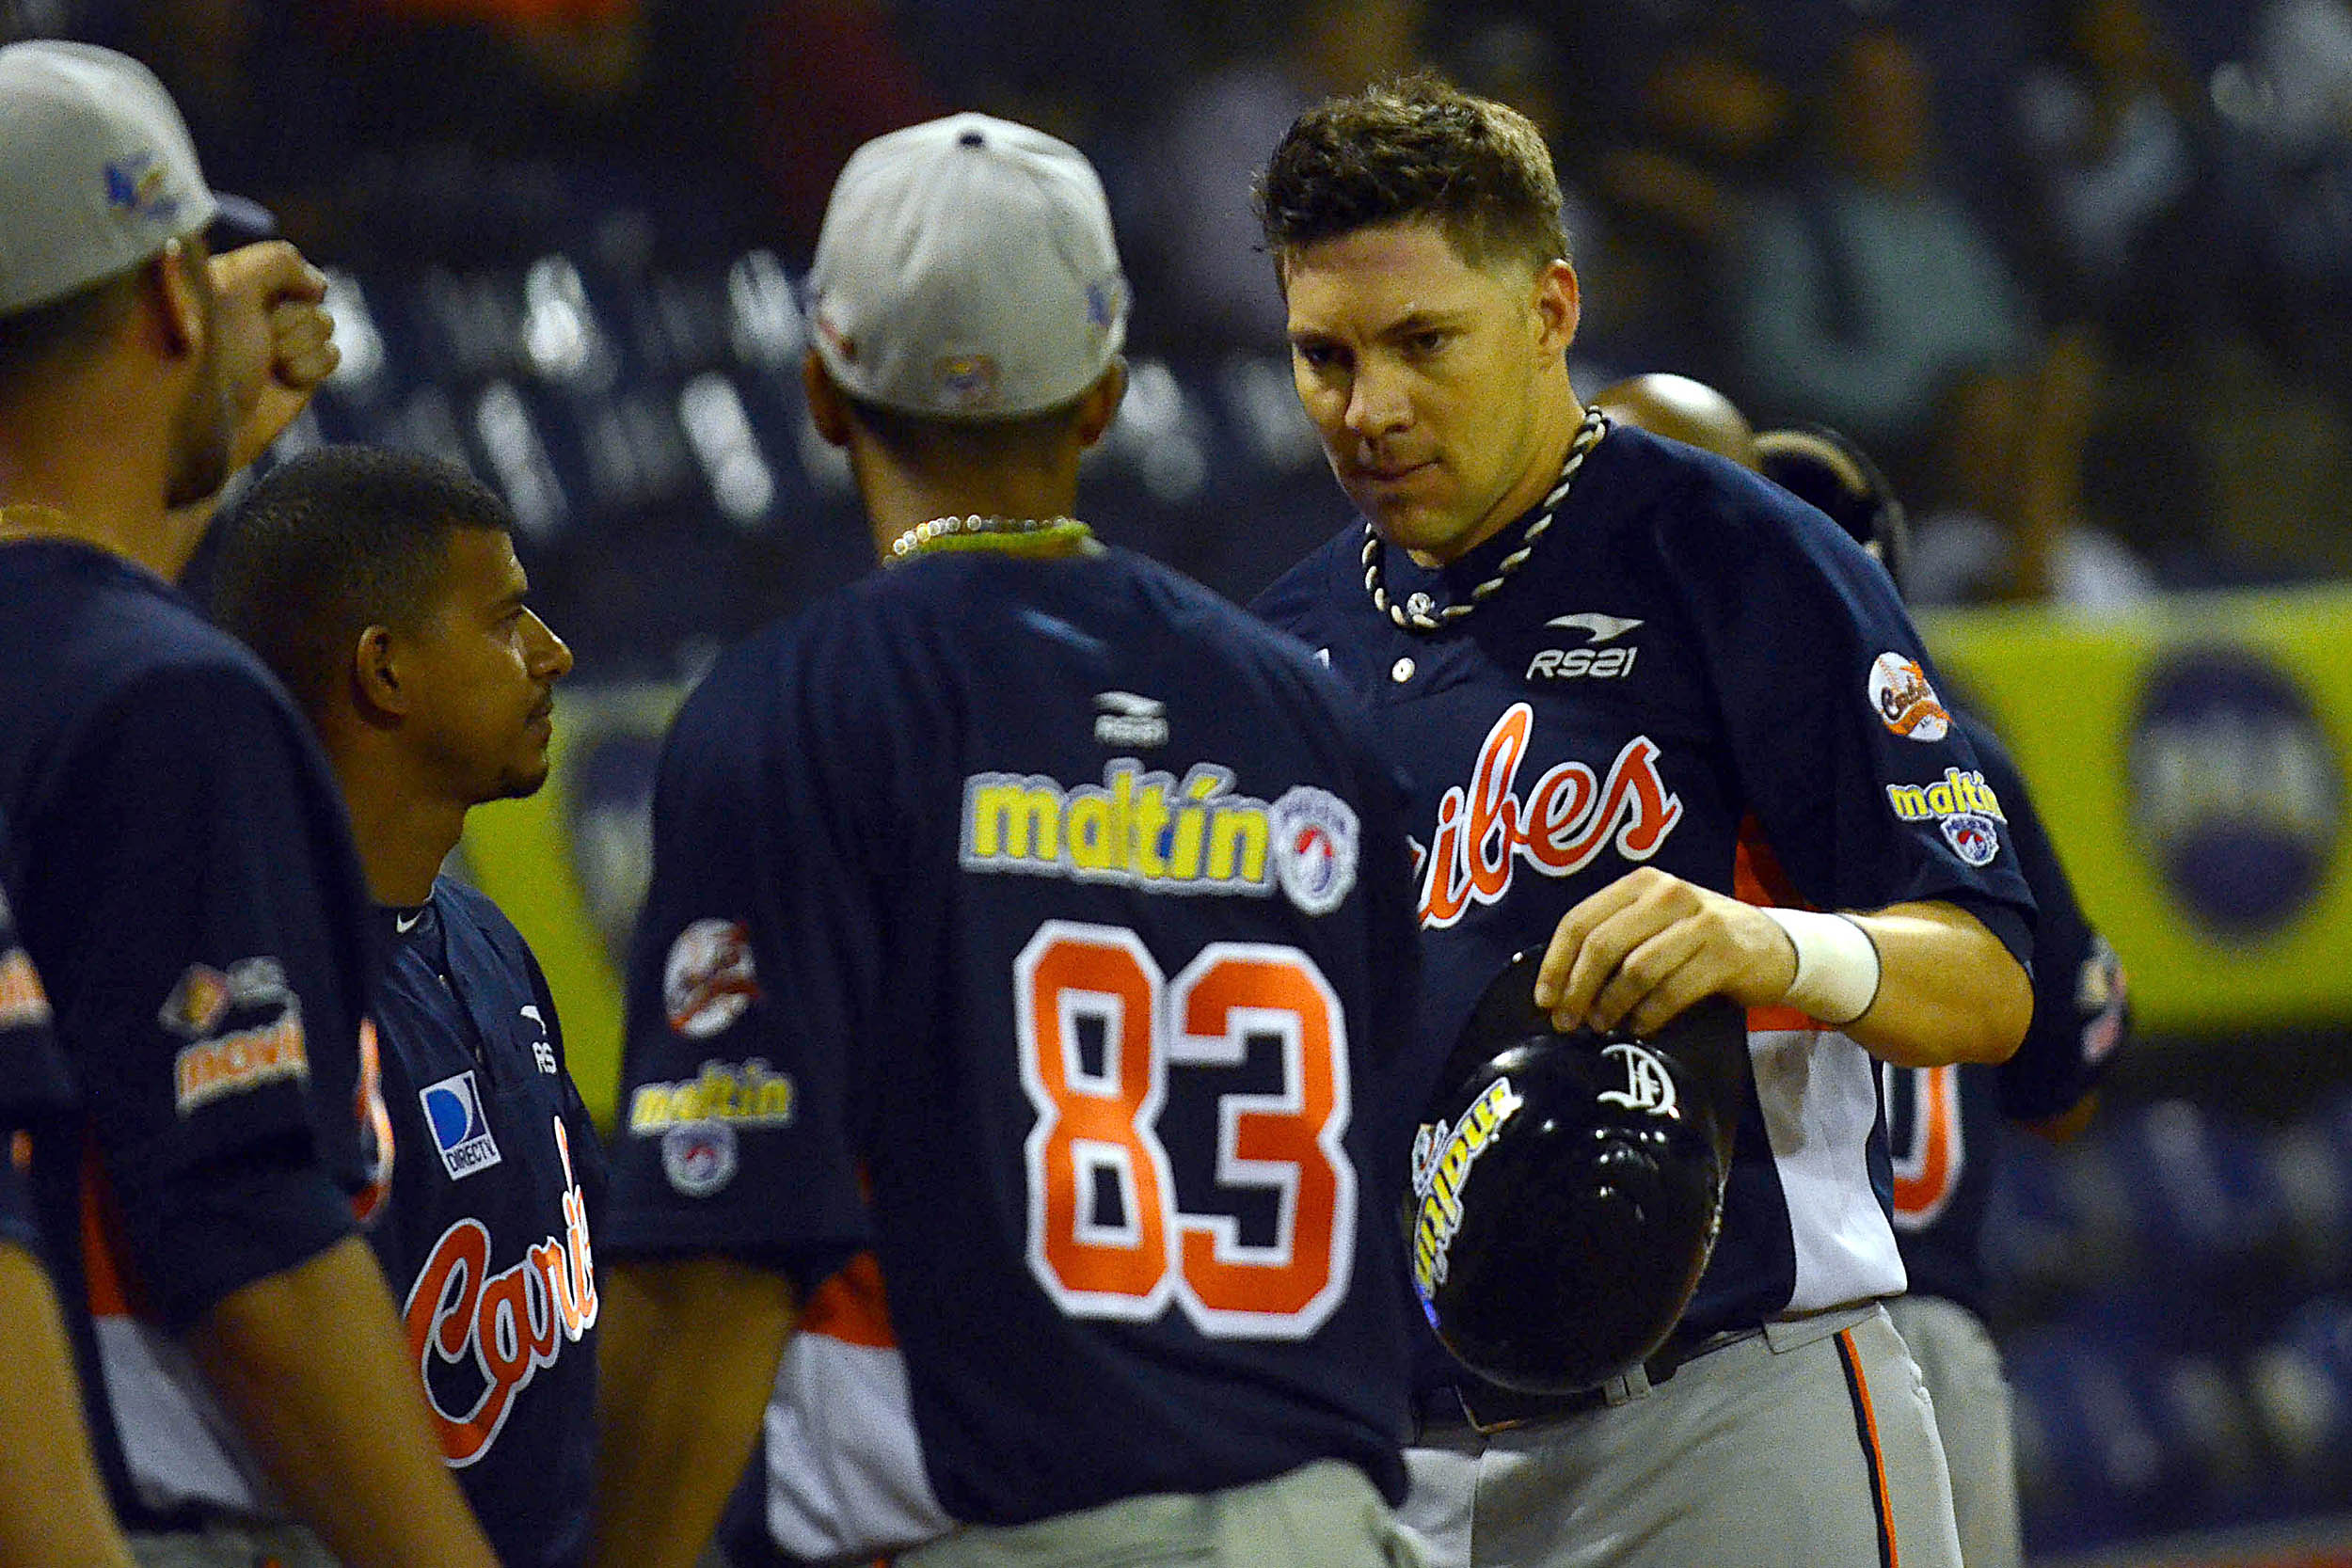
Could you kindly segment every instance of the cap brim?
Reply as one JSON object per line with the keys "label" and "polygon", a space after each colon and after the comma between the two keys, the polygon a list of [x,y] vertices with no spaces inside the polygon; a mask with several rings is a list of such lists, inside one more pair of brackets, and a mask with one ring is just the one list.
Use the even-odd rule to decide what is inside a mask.
{"label": "cap brim", "polygon": [[215,252],[277,237],[279,231],[278,220],[267,208],[250,198],[221,192],[214,192],[217,211],[206,232],[208,244]]}

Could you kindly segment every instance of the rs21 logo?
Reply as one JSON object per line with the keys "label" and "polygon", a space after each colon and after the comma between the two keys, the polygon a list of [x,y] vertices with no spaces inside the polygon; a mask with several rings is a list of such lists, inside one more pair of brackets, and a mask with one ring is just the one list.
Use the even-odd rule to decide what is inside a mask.
{"label": "rs21 logo", "polygon": [[1439,800],[1434,843],[1426,853],[1416,848],[1415,871],[1420,884],[1419,923],[1425,929],[1454,926],[1472,904],[1493,904],[1505,895],[1519,860],[1546,877],[1565,878],[1583,870],[1612,845],[1628,861],[1645,862],[1653,856],[1682,817],[1680,798],[1668,791],[1656,765],[1661,750],[1645,735],[1627,742],[1610,765],[1604,780],[1581,761],[1562,762],[1544,772],[1523,799],[1518,788],[1518,770],[1528,752],[1534,721],[1532,705],[1518,702],[1499,718],[1479,749],[1469,787],[1452,786]]}
{"label": "rs21 logo", "polygon": [[[491,1235],[477,1218],[458,1219],[442,1233],[416,1276],[404,1309],[409,1347],[448,1462],[453,1468],[469,1465],[487,1454],[511,1414],[516,1398],[540,1369],[556,1364],[566,1343],[578,1343],[597,1320],[598,1308],[584,1197],[574,1175],[565,1124],[551,1117],[565,1185],[560,1201],[564,1232],[529,1246],[523,1259],[495,1274],[490,1273]],[[448,1409],[429,1374],[436,1360],[450,1368],[470,1363],[482,1385],[478,1396],[461,1412]]]}

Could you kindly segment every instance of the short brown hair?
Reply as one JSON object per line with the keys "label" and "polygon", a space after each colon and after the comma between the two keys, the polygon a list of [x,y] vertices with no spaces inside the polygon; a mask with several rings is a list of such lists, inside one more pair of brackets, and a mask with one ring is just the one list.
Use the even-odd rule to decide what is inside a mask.
{"label": "short brown hair", "polygon": [[1423,72],[1326,101],[1297,119],[1276,150],[1254,189],[1257,213],[1279,275],[1286,260],[1305,246],[1371,227],[1421,220],[1436,221],[1462,259],[1476,266],[1511,255],[1538,267],[1569,257],[1562,194],[1543,135],[1524,115],[1501,103],[1462,92],[1434,74]]}

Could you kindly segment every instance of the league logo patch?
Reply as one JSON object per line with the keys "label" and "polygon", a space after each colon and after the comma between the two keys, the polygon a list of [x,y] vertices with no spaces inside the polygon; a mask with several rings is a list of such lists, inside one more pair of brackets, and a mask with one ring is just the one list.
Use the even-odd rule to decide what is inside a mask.
{"label": "league logo patch", "polygon": [[1949,716],[1917,661],[1890,650],[1879,656],[1869,672],[1868,693],[1872,707],[1887,729],[1899,736],[1923,743],[1940,740],[1949,732]]}
{"label": "league logo patch", "polygon": [[1276,878],[1283,893],[1300,911],[1313,917],[1337,909],[1352,888],[1357,868],[1359,822],[1351,807],[1338,797],[1312,785],[1294,786],[1274,803],[1269,813]]}
{"label": "league logo patch", "polygon": [[738,1148],[735,1130],[725,1122],[707,1121],[675,1125],[662,1138],[662,1163],[665,1175],[674,1189],[686,1197],[706,1197],[722,1190],[731,1181],[738,1168]]}
{"label": "league logo patch", "polygon": [[673,1031],[691,1038],[705,1038],[719,1033],[737,1022],[759,994],[748,928],[740,922],[710,918],[694,921],[680,933],[671,947],[664,968],[664,1005]]}
{"label": "league logo patch", "polygon": [[1992,863],[1998,854],[1999,843],[1996,826],[1992,817],[1973,812],[1962,812],[1944,817],[1941,824],[1944,835],[1958,857],[1971,867],[1981,867]]}
{"label": "league logo patch", "polygon": [[420,1089],[419,1097],[447,1173],[452,1180],[458,1180],[501,1164],[501,1155],[487,1125],[472,1069]]}

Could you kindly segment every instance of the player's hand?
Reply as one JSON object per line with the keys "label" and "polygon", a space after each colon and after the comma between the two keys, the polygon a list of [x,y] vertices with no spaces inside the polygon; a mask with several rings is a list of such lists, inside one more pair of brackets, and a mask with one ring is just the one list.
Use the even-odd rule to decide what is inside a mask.
{"label": "player's hand", "polygon": [[1772,1006],[1782,1001],[1796,974],[1795,947],[1778,925],[1751,906],[1653,868],[1644,866],[1585,898],[1561,918],[1539,968],[1534,997],[1563,1032],[1588,1025],[1598,1032],[1623,1026],[1638,1036],[1651,1035],[1704,997],[1721,993],[1746,1006]]}
{"label": "player's hand", "polygon": [[340,352],[332,341],[333,322],[324,308],[327,279],[286,241],[266,241],[222,253],[211,259],[215,329],[237,423],[230,456],[232,472],[249,465],[285,430],[340,362]]}

